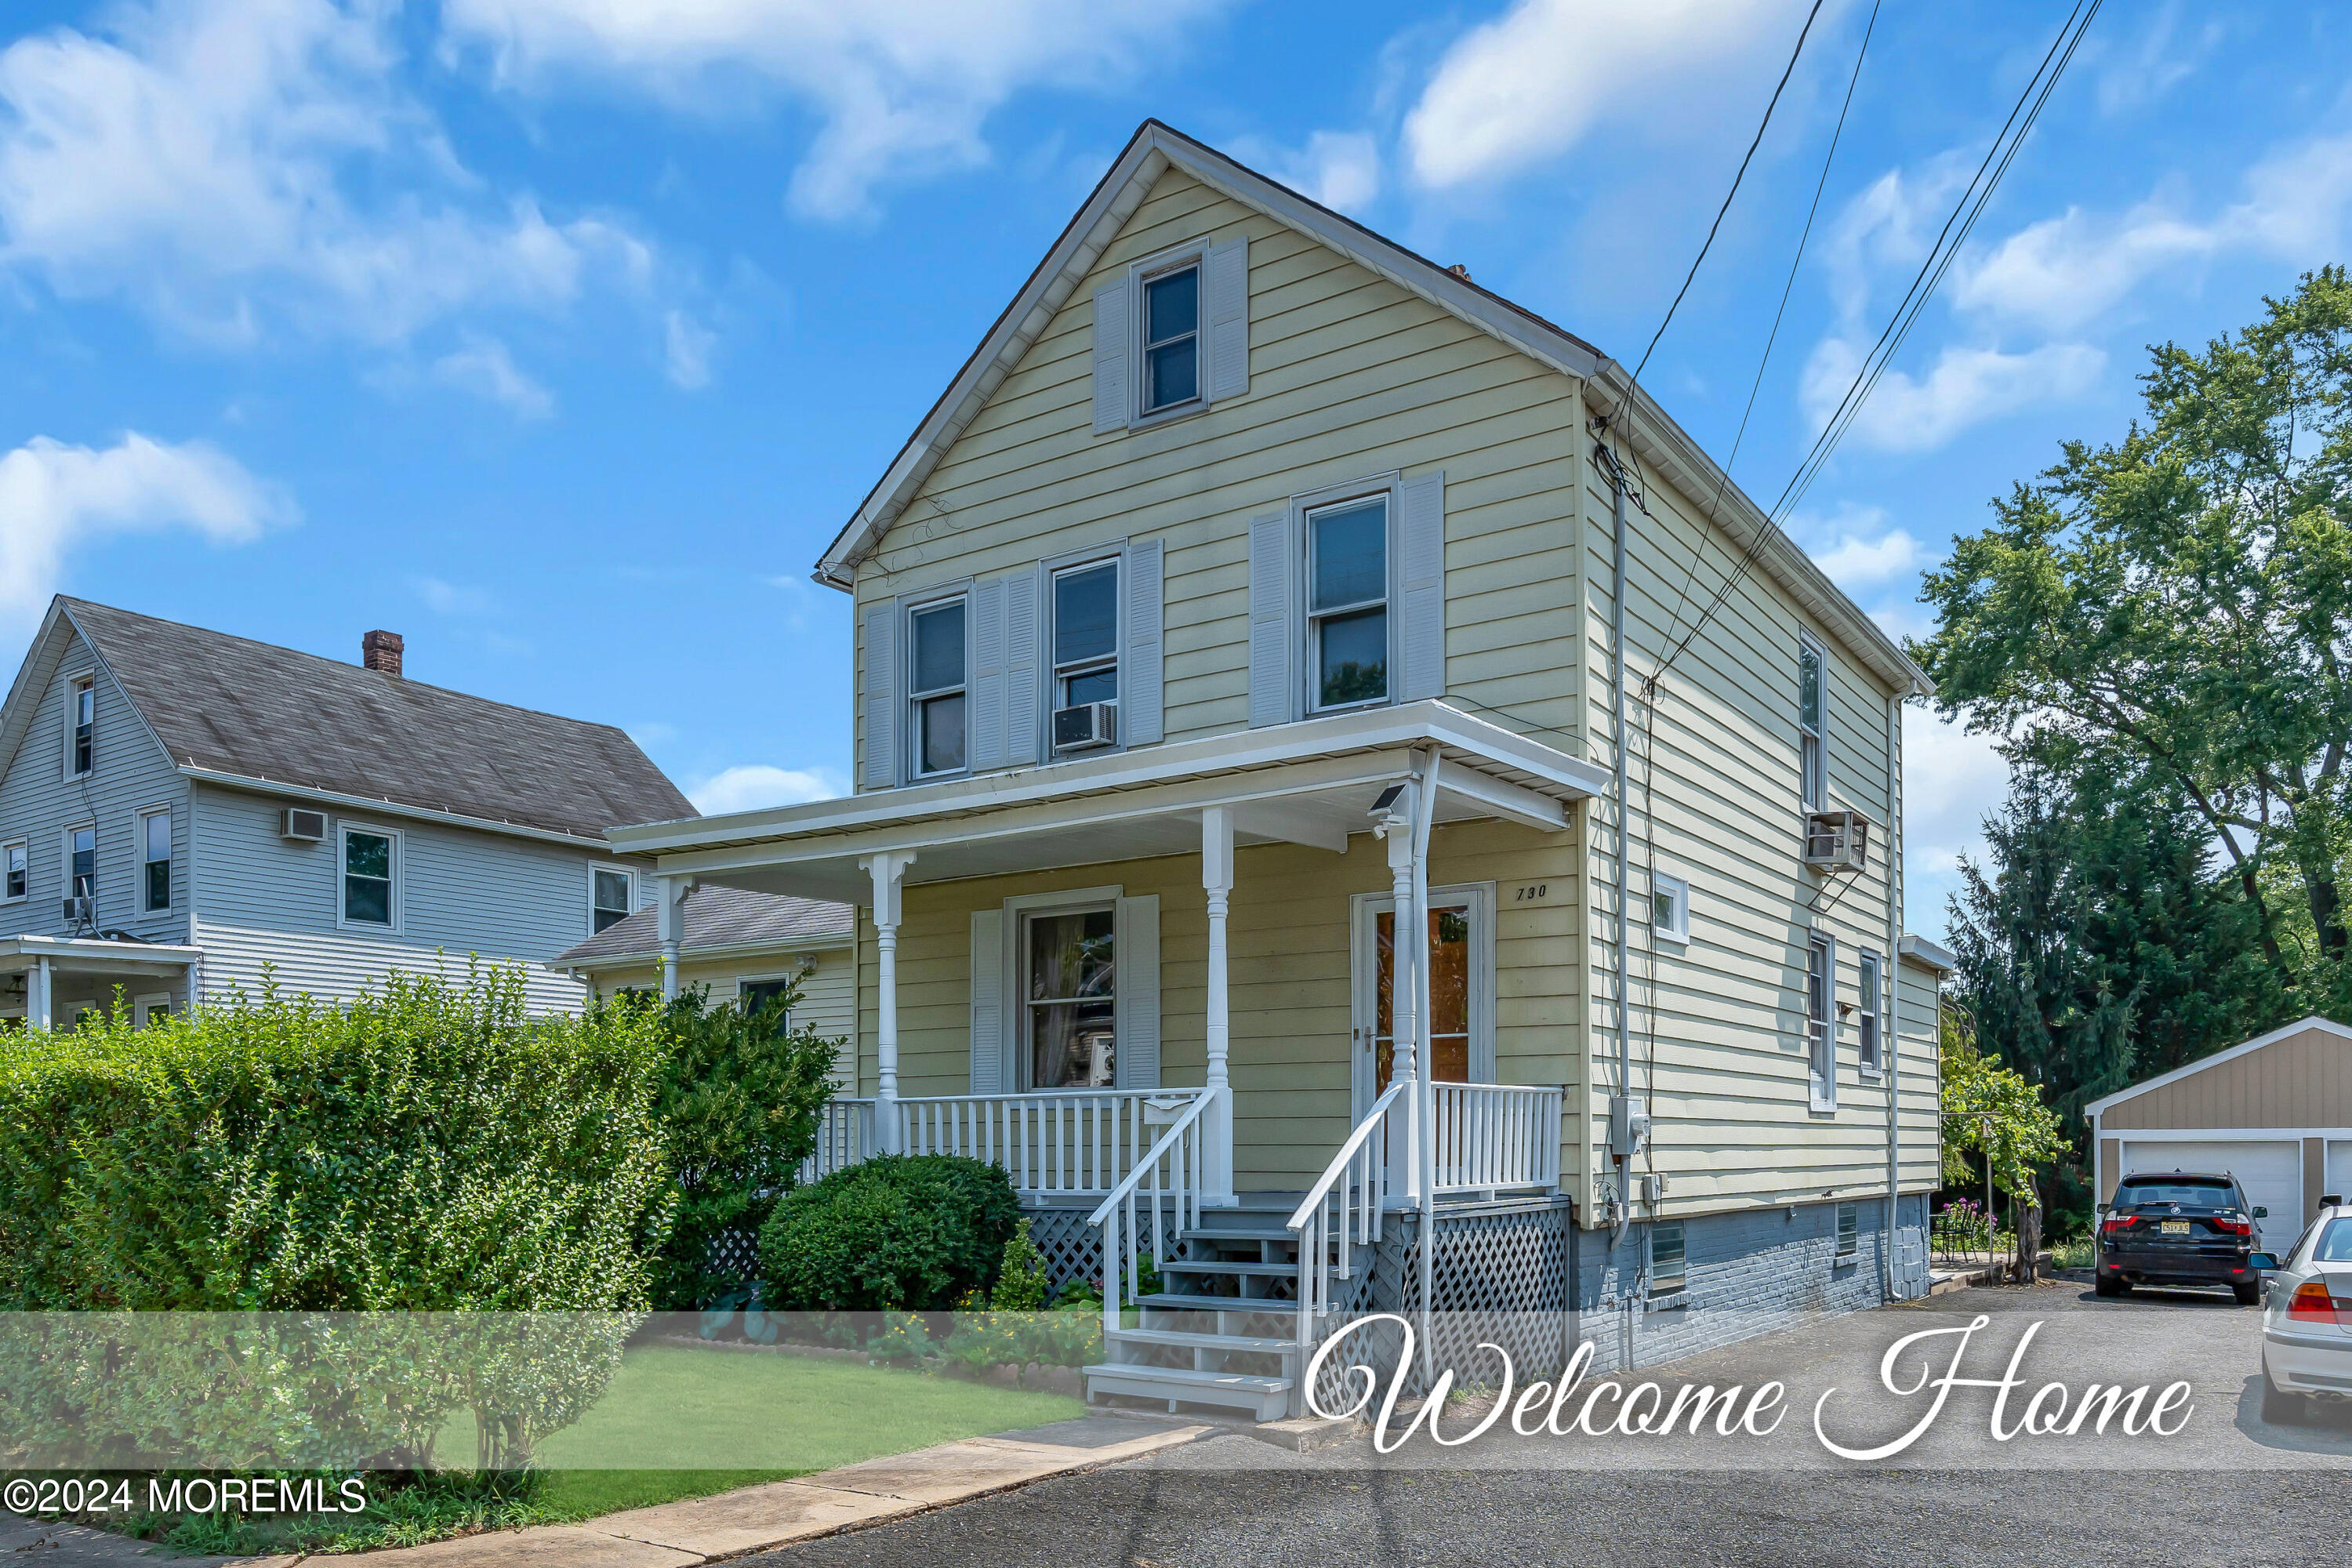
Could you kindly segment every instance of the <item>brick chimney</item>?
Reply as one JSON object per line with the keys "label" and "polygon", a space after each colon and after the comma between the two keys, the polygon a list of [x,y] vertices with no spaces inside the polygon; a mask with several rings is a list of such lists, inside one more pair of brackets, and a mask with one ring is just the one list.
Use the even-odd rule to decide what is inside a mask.
{"label": "brick chimney", "polygon": [[383,630],[370,630],[362,637],[362,664],[364,668],[394,677],[403,676],[404,640],[399,634]]}

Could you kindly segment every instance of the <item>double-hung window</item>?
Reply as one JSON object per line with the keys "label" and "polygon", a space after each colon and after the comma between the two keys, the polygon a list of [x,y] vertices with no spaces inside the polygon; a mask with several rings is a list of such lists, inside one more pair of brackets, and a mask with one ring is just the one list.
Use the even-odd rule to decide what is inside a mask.
{"label": "double-hung window", "polygon": [[1054,575],[1052,599],[1055,708],[1069,708],[1095,702],[1115,702],[1118,697],[1118,565],[1114,560],[1059,571]]}
{"label": "double-hung window", "polygon": [[396,921],[397,837],[392,833],[347,826],[341,829],[341,918],[344,924],[392,928]]}
{"label": "double-hung window", "polygon": [[141,904],[142,912],[166,911],[170,909],[173,847],[173,816],[169,809],[143,813],[139,819],[142,863]]}
{"label": "double-hung window", "polygon": [[633,879],[630,871],[622,868],[593,867],[592,870],[592,931],[600,933],[625,918],[630,913]]}
{"label": "double-hung window", "polygon": [[69,776],[79,777],[90,773],[94,768],[95,678],[84,677],[75,680],[69,688],[67,731],[67,772]]}
{"label": "double-hung window", "polygon": [[909,695],[915,775],[920,777],[960,772],[967,765],[967,604],[961,597],[917,608],[910,614],[908,629],[910,678]]}
{"label": "double-hung window", "polygon": [[1200,395],[1200,265],[1196,258],[1174,269],[1142,279],[1143,318],[1143,382],[1142,412],[1147,416],[1196,401]]}
{"label": "double-hung window", "polygon": [[10,902],[23,900],[28,896],[29,883],[28,846],[23,839],[0,845],[0,901]]}
{"label": "double-hung window", "polygon": [[[788,999],[794,983],[791,979],[744,980],[739,983],[738,1010],[745,1018],[753,1017],[764,1009]],[[790,1014],[787,1008],[775,1014],[773,1023],[779,1030],[790,1028]]]}
{"label": "double-hung window", "polygon": [[1827,808],[1826,769],[1824,748],[1824,661],[1822,650],[1810,637],[1801,637],[1798,650],[1800,786],[1801,805],[1808,810],[1822,810]]}
{"label": "double-hung window", "polygon": [[1309,711],[1324,711],[1385,700],[1389,691],[1389,499],[1385,494],[1311,510],[1307,514]]}
{"label": "double-hung window", "polygon": [[1110,1089],[1115,1083],[1116,960],[1114,908],[1034,912],[1021,917],[1023,1058],[1027,1089]]}
{"label": "double-hung window", "polygon": [[88,825],[68,828],[66,837],[67,896],[63,902],[64,918],[70,922],[95,916],[96,826]]}
{"label": "double-hung window", "polygon": [[1832,1018],[1834,1005],[1834,948],[1826,933],[1813,932],[1808,936],[1806,953],[1805,1006],[1808,1052],[1812,1104],[1815,1110],[1834,1110],[1835,1098],[1834,1028]]}
{"label": "double-hung window", "polygon": [[1882,979],[1880,956],[1864,950],[1859,956],[1860,988],[1859,1031],[1860,1041],[1859,1060],[1863,1071],[1874,1073],[1882,1071]]}

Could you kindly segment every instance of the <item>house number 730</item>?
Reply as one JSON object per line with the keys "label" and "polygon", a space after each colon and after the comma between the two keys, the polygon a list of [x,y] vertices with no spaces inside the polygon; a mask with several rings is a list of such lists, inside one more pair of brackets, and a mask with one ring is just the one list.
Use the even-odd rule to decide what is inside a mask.
{"label": "house number 730", "polygon": [[1549,883],[1519,885],[1515,890],[1513,902],[1533,902],[1545,900],[1549,893]]}

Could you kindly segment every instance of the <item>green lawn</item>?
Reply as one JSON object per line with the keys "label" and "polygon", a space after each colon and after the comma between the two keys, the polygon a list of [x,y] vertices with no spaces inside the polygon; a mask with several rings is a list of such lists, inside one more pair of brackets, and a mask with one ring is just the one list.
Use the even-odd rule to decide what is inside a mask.
{"label": "green lawn", "polygon": [[[354,1521],[311,1526],[293,1521],[270,1526],[149,1518],[139,1533],[181,1550],[209,1552],[347,1552],[407,1544],[486,1530],[582,1521],[619,1510],[720,1492],[970,1436],[1039,1426],[1082,1414],[1082,1404],[1070,1396],[997,1388],[950,1378],[783,1353],[658,1345],[629,1351],[604,1397],[581,1422],[544,1441],[536,1475],[496,1487],[455,1472],[401,1490],[375,1493],[368,1512]],[[436,1447],[445,1460],[475,1452],[470,1414],[450,1423]]]}

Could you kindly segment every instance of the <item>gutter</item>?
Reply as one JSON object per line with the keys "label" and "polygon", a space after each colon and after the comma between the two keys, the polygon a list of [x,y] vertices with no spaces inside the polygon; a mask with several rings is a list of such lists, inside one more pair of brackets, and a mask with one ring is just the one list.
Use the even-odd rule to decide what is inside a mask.
{"label": "gutter", "polygon": [[241,775],[192,764],[179,764],[176,770],[190,780],[247,793],[287,796],[352,810],[451,825],[470,829],[565,845],[591,852],[621,856],[601,833],[593,836],[486,818],[249,775]]}

